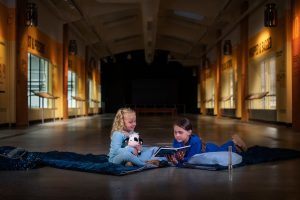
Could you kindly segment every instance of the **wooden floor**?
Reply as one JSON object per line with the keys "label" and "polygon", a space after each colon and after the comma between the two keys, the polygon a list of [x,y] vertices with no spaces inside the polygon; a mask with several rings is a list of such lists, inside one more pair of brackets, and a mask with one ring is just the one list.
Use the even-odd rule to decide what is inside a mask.
{"label": "wooden floor", "polygon": [[[232,176],[226,171],[210,171],[190,169],[182,169],[170,167],[151,170],[124,176],[113,176],[57,169],[48,167],[25,171],[0,171],[0,200],[20,199],[25,200],[36,200],[93,199],[97,200],[108,199],[119,200],[128,199],[132,200],[161,199],[244,199],[283,199],[292,200],[300,199],[300,158],[295,160],[281,161],[234,168]],[[82,117],[65,121],[50,122],[31,126],[26,129],[0,129],[0,146],[8,145],[22,147],[32,151],[48,151],[53,150],[83,153],[104,154],[108,153],[110,138],[110,130],[113,118],[111,114],[88,117]],[[185,115],[191,119],[194,125],[194,131],[199,133],[202,138],[207,141],[225,142],[232,134],[237,133],[247,142],[248,146],[256,145],[262,145],[270,147],[280,147],[300,150],[300,132],[295,132],[290,128],[268,124],[250,122],[246,123],[232,119],[217,119],[213,117],[194,115]],[[161,115],[157,116],[151,115],[139,115],[138,120],[137,130],[141,135],[146,145],[159,145],[170,144],[172,140],[172,125],[174,118],[168,115]]]}

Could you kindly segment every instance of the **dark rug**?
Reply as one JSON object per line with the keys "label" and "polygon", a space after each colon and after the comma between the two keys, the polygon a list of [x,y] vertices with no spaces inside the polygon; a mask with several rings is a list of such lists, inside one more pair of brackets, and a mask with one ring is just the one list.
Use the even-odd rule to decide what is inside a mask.
{"label": "dark rug", "polygon": [[[10,146],[2,146],[0,149],[0,170],[23,170],[34,169],[46,166],[62,169],[64,169],[102,174],[117,175],[124,175],[142,171],[149,169],[154,169],[157,167],[135,167],[137,166],[127,167],[120,164],[116,164],[108,162],[108,157],[105,155],[82,154],[71,152],[61,152],[57,151],[43,152],[30,152],[24,149]],[[232,167],[239,167],[266,162],[300,158],[300,151],[290,149],[278,148],[272,148],[261,146],[251,146],[246,152],[242,153],[243,161],[241,163]],[[228,167],[217,165],[194,165],[185,163],[179,167],[209,170],[221,170],[228,169]]]}

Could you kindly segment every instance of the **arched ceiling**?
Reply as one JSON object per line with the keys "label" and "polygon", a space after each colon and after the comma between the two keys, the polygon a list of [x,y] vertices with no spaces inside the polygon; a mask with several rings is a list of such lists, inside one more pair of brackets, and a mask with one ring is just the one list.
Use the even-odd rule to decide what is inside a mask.
{"label": "arched ceiling", "polygon": [[[201,56],[205,50],[215,44],[225,30],[234,26],[237,21],[241,16],[241,6],[246,2],[243,0],[48,0],[42,2],[54,12],[60,19],[69,24],[72,29],[82,37],[89,46],[102,58],[125,52],[144,49],[145,54],[145,58],[148,63],[151,63],[156,49],[169,51],[172,58],[184,61],[187,63],[195,64],[199,63]],[[262,0],[249,1],[249,5],[252,4],[261,4]]]}

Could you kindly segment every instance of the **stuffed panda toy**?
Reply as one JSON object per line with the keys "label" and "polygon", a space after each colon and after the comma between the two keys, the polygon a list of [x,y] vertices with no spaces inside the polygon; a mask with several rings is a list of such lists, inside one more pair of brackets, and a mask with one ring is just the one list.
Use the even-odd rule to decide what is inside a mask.
{"label": "stuffed panda toy", "polygon": [[[130,134],[128,140],[127,138],[128,142],[128,146],[133,147],[135,148],[136,146],[144,144],[143,143],[142,137],[141,139],[139,136],[139,134],[134,132],[135,133]],[[140,154],[141,152],[139,151],[138,153]]]}

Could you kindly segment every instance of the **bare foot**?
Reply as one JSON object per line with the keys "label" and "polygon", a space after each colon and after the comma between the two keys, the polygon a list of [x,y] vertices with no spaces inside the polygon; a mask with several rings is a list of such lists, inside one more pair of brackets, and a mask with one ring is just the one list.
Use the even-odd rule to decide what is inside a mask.
{"label": "bare foot", "polygon": [[130,167],[134,166],[133,165],[133,163],[131,162],[127,162],[126,161],[125,166]]}
{"label": "bare foot", "polygon": [[243,141],[239,135],[235,134],[232,136],[232,139],[235,145],[243,151],[246,151],[247,150],[247,146],[244,141]]}

